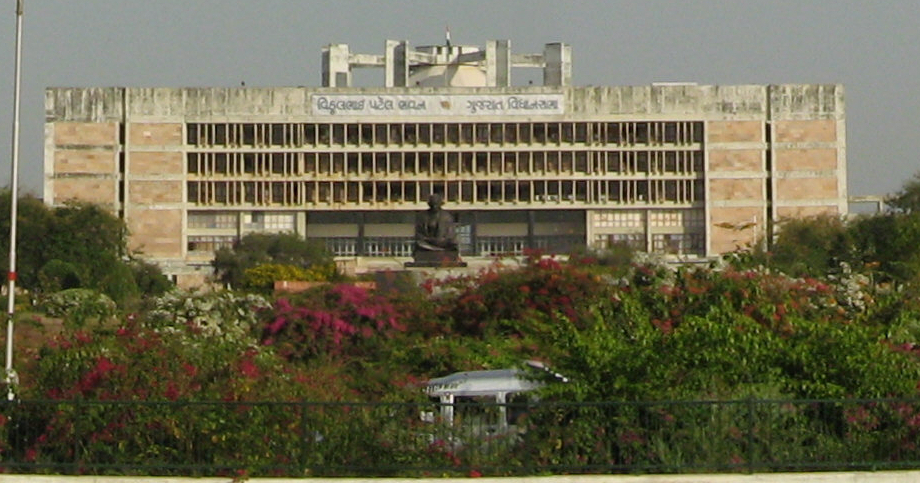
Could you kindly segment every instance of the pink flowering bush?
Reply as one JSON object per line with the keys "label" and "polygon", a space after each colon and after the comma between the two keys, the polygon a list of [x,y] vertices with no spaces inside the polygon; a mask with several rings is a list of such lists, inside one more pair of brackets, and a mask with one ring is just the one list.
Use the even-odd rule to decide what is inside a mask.
{"label": "pink flowering bush", "polygon": [[[17,446],[7,449],[32,462],[70,462],[82,460],[142,463],[147,460],[165,463],[187,461],[189,456],[182,448],[209,447],[204,464],[230,461],[241,467],[265,463],[261,460],[246,461],[243,455],[259,454],[259,445],[265,445],[261,454],[291,454],[300,447],[301,426],[288,428],[292,417],[272,406],[252,405],[259,401],[338,400],[351,396],[344,386],[347,379],[332,367],[306,369],[291,364],[272,350],[255,344],[251,337],[205,337],[193,323],[169,328],[146,326],[141,320],[128,320],[113,329],[91,332],[66,330],[50,340],[40,349],[33,371],[23,378],[20,397],[49,401],[39,406],[29,406],[31,413],[14,415],[18,424],[27,424],[28,430],[17,429]],[[277,437],[264,441],[259,437],[266,428],[276,428]],[[93,404],[97,401],[138,402],[143,404]],[[187,401],[213,401],[203,406]],[[161,402],[156,405],[143,405],[148,402]]]}
{"label": "pink flowering bush", "polygon": [[287,298],[279,298],[263,328],[262,345],[275,347],[281,355],[291,360],[306,360],[325,355],[359,357],[372,347],[406,329],[397,316],[396,309],[386,298],[370,292],[366,289],[352,284],[337,284],[330,288],[321,287],[304,295],[294,302]]}
{"label": "pink flowering bush", "polygon": [[453,330],[457,335],[475,337],[502,336],[522,336],[531,331],[537,319],[544,319],[549,322],[557,322],[561,320],[576,321],[583,315],[595,298],[609,292],[611,288],[600,276],[576,264],[565,263],[554,257],[546,257],[536,252],[529,254],[521,268],[509,268],[498,265],[471,277],[461,277],[440,282],[438,286],[448,294],[440,299],[441,305],[440,316],[450,323]]}
{"label": "pink flowering bush", "polygon": [[[686,458],[743,465],[752,454],[738,449],[753,440],[765,459],[773,450],[808,459],[814,447],[827,454],[916,456],[915,438],[920,435],[920,413],[914,405],[849,403],[818,410],[808,406],[775,407],[728,404],[717,410],[708,406],[653,404],[644,401],[751,401],[805,398],[891,398],[917,396],[920,371],[920,299],[910,286],[896,290],[853,277],[796,278],[759,268],[672,268],[648,263],[608,270],[583,258],[568,261],[532,254],[519,267],[497,266],[470,276],[427,282],[420,288],[388,292],[346,284],[328,285],[266,304],[261,299],[224,295],[192,303],[182,298],[169,299],[158,310],[94,331],[68,329],[46,343],[24,378],[23,397],[53,400],[59,406],[23,416],[2,413],[0,432],[11,430],[9,421],[27,421],[30,434],[4,450],[35,462],[78,459],[74,447],[117,461],[130,452],[154,447],[160,460],[182,461],[184,447],[208,445],[215,453],[213,461],[240,459],[246,467],[290,463],[291,455],[320,464],[332,454],[346,462],[392,461],[475,469],[481,464],[679,465]],[[422,401],[425,380],[455,371],[513,367],[535,358],[569,378],[566,384],[550,379],[539,398],[547,402],[580,402],[581,406],[545,406],[524,412],[517,424],[526,429],[524,443],[506,442],[506,451],[491,461],[433,434],[419,419],[417,407],[362,407],[363,402]],[[101,410],[92,401],[182,402],[164,409]],[[216,401],[232,405],[215,412],[197,411],[189,402]],[[262,406],[260,401],[285,402],[322,401],[317,407]],[[264,459],[248,461],[238,448],[251,448]],[[756,429],[738,427],[753,414],[759,419]],[[418,441],[430,441],[423,452]]]}

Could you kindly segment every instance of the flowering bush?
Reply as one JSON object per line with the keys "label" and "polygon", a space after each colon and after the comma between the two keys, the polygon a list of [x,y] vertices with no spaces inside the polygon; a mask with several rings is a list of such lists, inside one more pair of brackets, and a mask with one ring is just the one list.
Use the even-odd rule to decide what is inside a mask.
{"label": "flowering bush", "polygon": [[263,327],[263,344],[277,347],[281,354],[292,360],[306,360],[324,355],[366,357],[371,347],[406,329],[399,319],[395,307],[384,297],[370,293],[367,289],[351,284],[338,284],[333,286],[321,287],[307,293],[294,302],[287,298],[281,298],[276,301],[271,317]]}
{"label": "flowering bush", "polygon": [[[328,285],[268,303],[265,298],[227,293],[202,294],[170,293],[156,301],[154,311],[95,332],[70,327],[40,350],[34,374],[23,375],[27,395],[58,400],[210,400],[236,402],[316,400],[327,401],[422,400],[424,379],[459,370],[511,367],[526,359],[541,359],[570,382],[546,384],[540,398],[545,401],[659,401],[820,398],[916,397],[920,371],[920,302],[915,288],[875,284],[861,274],[840,272],[826,278],[792,277],[767,269],[734,266],[669,268],[652,261],[610,271],[581,259],[568,262],[532,254],[520,267],[497,266],[472,276],[426,282],[428,293],[378,292],[348,284]],[[314,432],[290,424],[283,411],[265,409],[204,415],[186,408],[155,415],[144,412],[93,413],[83,406],[20,417],[38,430],[18,451],[35,461],[65,458],[74,446],[115,454],[110,441],[175,453],[193,437],[216,438],[217,423],[235,425],[221,456],[232,460],[234,448],[251,447],[273,457],[291,453],[297,435],[369,462],[383,455],[405,461],[462,466],[474,462],[452,445],[438,443],[421,452],[395,440],[414,441],[428,429],[412,425],[411,438],[401,431],[419,415],[385,411],[356,414],[358,405],[301,413]],[[747,454],[736,454],[743,439],[735,421],[752,413],[750,408],[731,404],[711,416],[692,404],[678,409],[663,403],[651,410],[583,405],[575,409],[548,408],[526,414],[526,445],[512,445],[507,461],[596,465],[677,462],[691,453],[706,461],[743,461]],[[756,410],[764,426],[749,430],[789,435],[781,450],[802,455],[803,437],[818,428],[838,428],[840,434],[822,436],[822,451],[855,451],[866,445],[893,444],[901,452],[920,431],[920,417],[914,407],[882,408],[853,403],[844,409]],[[903,429],[904,441],[864,434],[878,427]],[[256,432],[260,426],[281,433],[279,444]],[[94,418],[113,422],[111,427],[83,425]],[[707,421],[690,432],[682,421]],[[367,445],[360,450],[344,443],[360,440]],[[323,452],[303,456],[323,462]]]}
{"label": "flowering bush", "polygon": [[498,264],[471,277],[460,277],[435,283],[446,293],[441,299],[442,309],[439,315],[449,321],[457,334],[472,337],[497,336],[525,336],[534,329],[533,325],[540,319],[574,321],[579,319],[595,297],[603,296],[610,286],[601,282],[601,277],[590,272],[582,266],[564,263],[558,259],[534,252],[529,254],[521,268],[508,268]]}
{"label": "flowering bush", "polygon": [[[259,300],[217,294],[205,304],[199,297],[183,298],[173,294],[160,301],[162,313],[150,319],[130,318],[115,328],[99,331],[65,330],[42,346],[33,371],[23,379],[22,398],[52,400],[47,404],[32,406],[31,413],[15,415],[21,425],[32,429],[18,435],[12,450],[29,462],[79,462],[85,455],[92,460],[135,464],[146,461],[165,463],[189,461],[183,448],[210,447],[205,461],[243,467],[263,461],[264,455],[291,455],[301,450],[303,426],[292,427],[287,408],[277,403],[308,400],[341,400],[350,395],[335,365],[310,369],[291,365],[244,330],[254,320],[250,308],[242,303]],[[214,401],[205,406],[186,404],[149,406],[139,405],[93,405],[91,401]],[[324,415],[302,415],[314,424],[331,424]],[[207,322],[217,314],[229,315],[221,324]],[[239,404],[271,400],[276,406]],[[262,436],[268,427],[278,434],[269,440]],[[251,461],[240,459],[242,454],[257,458]]]}
{"label": "flowering bush", "polygon": [[74,327],[80,327],[91,321],[106,322],[116,314],[117,307],[114,301],[104,294],[89,289],[75,288],[53,293],[45,298],[42,303],[42,308],[48,316],[62,318],[67,325]]}
{"label": "flowering bush", "polygon": [[189,328],[194,333],[209,338],[217,337],[232,340],[252,340],[259,318],[259,313],[272,307],[267,299],[259,295],[249,294],[240,295],[228,291],[199,293],[173,290],[154,300],[152,309],[145,314],[143,321],[145,325],[158,331],[182,331]]}

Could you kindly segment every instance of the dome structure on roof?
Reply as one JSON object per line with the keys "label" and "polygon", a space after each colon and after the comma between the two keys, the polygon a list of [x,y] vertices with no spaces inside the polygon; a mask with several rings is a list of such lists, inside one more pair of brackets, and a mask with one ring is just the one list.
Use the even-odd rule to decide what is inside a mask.
{"label": "dome structure on roof", "polygon": [[438,46],[419,46],[417,51],[429,54],[429,61],[410,66],[409,71],[409,85],[423,87],[484,87],[488,85],[485,69],[481,62],[464,62],[464,57],[468,59],[482,54],[482,49],[476,46],[450,45],[440,45]]}

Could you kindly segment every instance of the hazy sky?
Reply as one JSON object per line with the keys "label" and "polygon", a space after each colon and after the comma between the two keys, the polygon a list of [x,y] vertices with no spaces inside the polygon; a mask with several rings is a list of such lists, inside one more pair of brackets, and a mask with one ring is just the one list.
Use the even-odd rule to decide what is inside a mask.
{"label": "hazy sky", "polygon": [[[406,39],[413,45],[443,43],[445,26],[449,24],[454,44],[484,45],[488,39],[510,39],[513,52],[540,52],[546,42],[565,41],[573,47],[573,84],[578,85],[642,85],[660,81],[690,81],[705,84],[842,83],[846,87],[849,191],[851,195],[880,194],[894,191],[920,167],[920,0],[636,0],[632,1],[498,0],[411,1],[355,0],[25,0],[20,183],[23,190],[40,194],[43,164],[43,90],[49,86],[239,86],[315,86],[320,84],[320,49],[327,43],[349,43],[356,52],[382,53],[385,38]],[[0,1],[0,185],[9,183],[16,0]],[[362,83],[382,84],[382,69],[361,74]]]}

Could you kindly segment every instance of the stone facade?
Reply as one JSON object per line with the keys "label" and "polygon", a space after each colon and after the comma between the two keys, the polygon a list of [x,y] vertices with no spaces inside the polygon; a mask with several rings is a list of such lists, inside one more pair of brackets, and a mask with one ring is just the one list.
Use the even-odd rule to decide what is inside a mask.
{"label": "stone facade", "polygon": [[348,88],[53,88],[46,91],[45,201],[57,205],[71,199],[100,203],[127,220],[132,245],[184,283],[199,283],[213,251],[252,231],[292,231],[324,243],[342,260],[373,261],[373,267],[396,267],[410,255],[413,215],[424,208],[428,192],[442,193],[446,209],[456,214],[464,257],[518,254],[528,248],[562,252],[579,245],[603,249],[617,242],[682,258],[706,258],[771,237],[781,218],[847,213],[844,91],[841,85],[801,85],[572,87],[564,84],[541,86]]}

